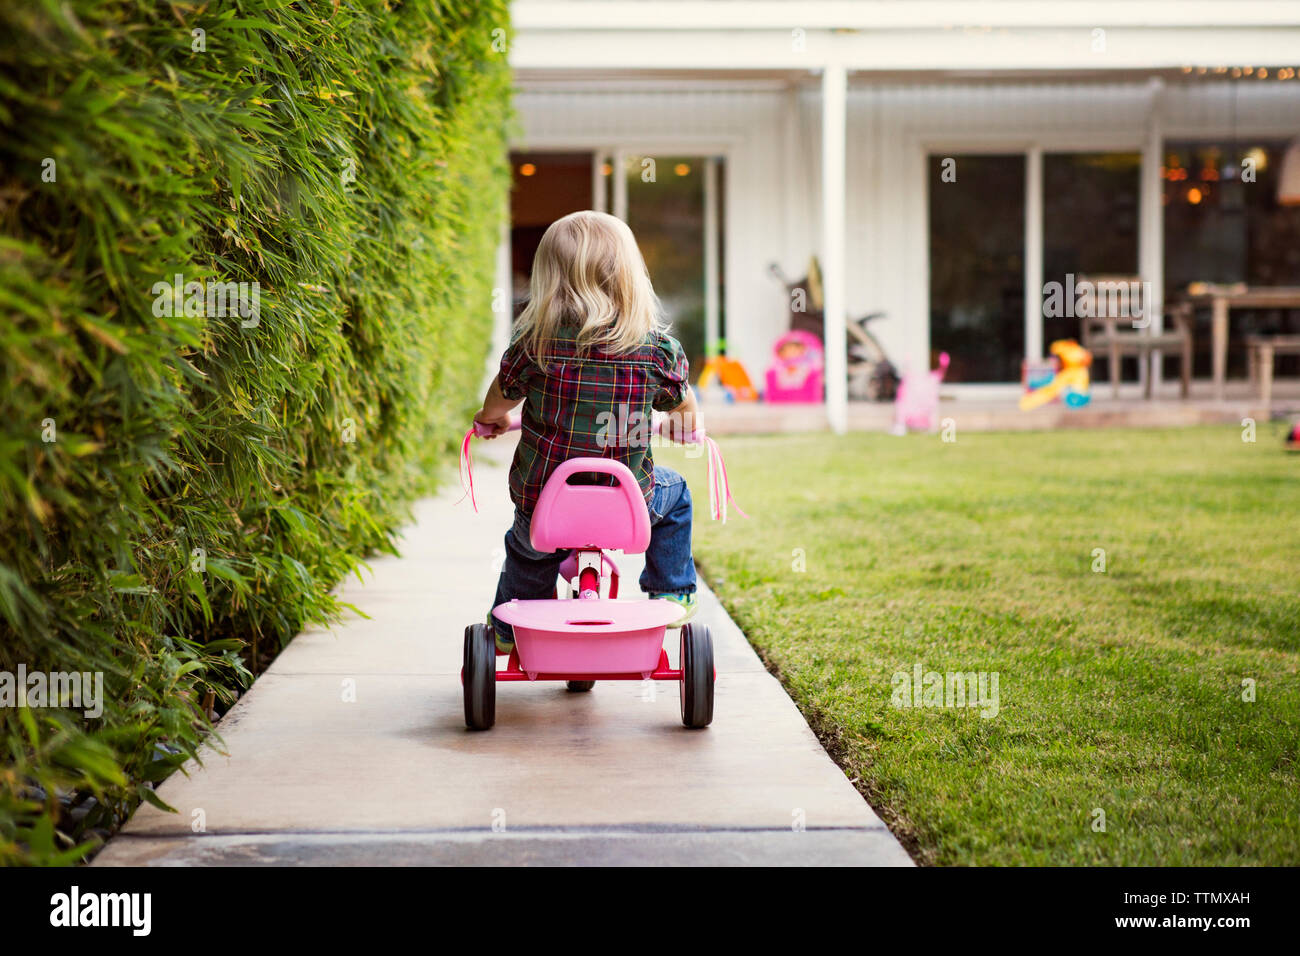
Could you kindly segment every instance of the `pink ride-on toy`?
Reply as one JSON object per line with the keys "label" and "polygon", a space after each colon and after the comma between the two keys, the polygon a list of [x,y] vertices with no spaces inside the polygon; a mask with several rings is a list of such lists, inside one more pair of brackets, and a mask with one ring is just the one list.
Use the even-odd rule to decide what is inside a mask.
{"label": "pink ride-on toy", "polygon": [[[494,630],[482,622],[465,628],[462,678],[466,726],[480,731],[494,726],[497,683],[515,681],[567,681],[571,692],[589,691],[596,680],[657,680],[678,682],[682,722],[688,728],[703,728],[712,721],[715,676],[711,635],[707,627],[693,622],[681,627],[679,669],[671,669],[663,645],[667,625],[679,617],[682,608],[666,600],[617,600],[619,573],[610,549],[638,555],[647,549],[651,531],[648,511],[637,479],[624,464],[608,458],[570,458],[555,470],[542,490],[531,523],[531,545],[539,551],[573,550],[560,569],[566,583],[557,582],[556,600],[512,600],[493,609],[494,616],[512,626],[516,642],[504,670],[497,671]],[[572,484],[571,478],[595,474],[610,476],[614,484]],[[599,596],[607,581],[608,598]]]}

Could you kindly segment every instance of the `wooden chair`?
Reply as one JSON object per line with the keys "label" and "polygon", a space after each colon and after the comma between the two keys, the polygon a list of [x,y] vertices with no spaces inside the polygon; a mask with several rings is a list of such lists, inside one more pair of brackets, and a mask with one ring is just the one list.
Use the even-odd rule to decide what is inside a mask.
{"label": "wooden chair", "polygon": [[1137,276],[1095,276],[1079,280],[1091,283],[1093,294],[1083,296],[1080,303],[1087,314],[1082,319],[1081,344],[1095,355],[1101,352],[1107,353],[1113,396],[1118,397],[1122,356],[1136,355],[1140,366],[1151,359],[1145,375],[1144,397],[1150,399],[1152,394],[1155,353],[1177,350],[1180,356],[1180,395],[1185,400],[1189,395],[1193,350],[1193,306],[1182,301],[1165,307],[1164,315],[1167,320],[1164,331],[1155,332],[1152,323],[1145,328],[1133,328],[1134,317],[1146,314],[1147,304],[1141,298],[1142,284]]}
{"label": "wooden chair", "polygon": [[1246,340],[1248,351],[1248,365],[1251,383],[1258,385],[1261,404],[1266,408],[1271,408],[1272,388],[1275,356],[1279,354],[1300,354],[1300,335],[1250,335]]}

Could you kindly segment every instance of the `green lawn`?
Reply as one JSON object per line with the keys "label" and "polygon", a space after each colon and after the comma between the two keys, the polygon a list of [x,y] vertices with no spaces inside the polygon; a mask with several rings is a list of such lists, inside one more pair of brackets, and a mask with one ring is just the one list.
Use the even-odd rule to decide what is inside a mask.
{"label": "green lawn", "polygon": [[[942,864],[1300,864],[1300,593],[1300,457],[1282,451],[1282,429],[1260,428],[1257,444],[1243,443],[1240,428],[960,434],[953,444],[932,435],[725,437],[721,440],[737,498],[752,520],[708,522],[702,461],[661,449],[660,461],[686,471],[696,492],[695,554],[708,580],[847,772],[920,862]],[[985,718],[979,708],[894,706],[894,676],[919,666],[925,671],[997,674],[998,712]],[[1098,547],[1105,550],[1105,573],[1093,571]],[[1255,701],[1243,701],[1246,679],[1254,681]],[[1105,812],[1105,832],[1094,829],[1098,809]]]}

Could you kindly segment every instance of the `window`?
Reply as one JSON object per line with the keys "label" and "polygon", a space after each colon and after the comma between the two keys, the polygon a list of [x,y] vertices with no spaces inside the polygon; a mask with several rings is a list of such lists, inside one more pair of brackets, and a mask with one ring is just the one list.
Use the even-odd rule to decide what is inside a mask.
{"label": "window", "polygon": [[[1275,140],[1234,143],[1172,141],[1165,144],[1165,163],[1161,171],[1163,185],[1166,300],[1174,299],[1193,282],[1244,283],[1253,286],[1300,286],[1300,208],[1280,206],[1277,201],[1277,177],[1287,142]],[[1246,350],[1239,338],[1254,333],[1300,333],[1300,324],[1294,310],[1255,310],[1230,323],[1229,375],[1244,374]],[[1209,334],[1197,334],[1196,374],[1210,375]],[[1279,360],[1279,374],[1291,373]]]}

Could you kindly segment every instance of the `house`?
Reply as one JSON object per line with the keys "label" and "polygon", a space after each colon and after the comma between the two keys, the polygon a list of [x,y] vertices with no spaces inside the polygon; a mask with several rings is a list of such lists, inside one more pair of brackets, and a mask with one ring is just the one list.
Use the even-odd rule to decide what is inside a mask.
{"label": "house", "polygon": [[[1133,274],[1154,291],[1149,314],[1158,328],[1162,302],[1197,281],[1300,286],[1300,209],[1280,201],[1300,165],[1300,3],[1257,0],[1228,4],[1198,0],[986,0],[812,0],[808,2],[649,0],[516,0],[510,55],[517,83],[511,242],[502,252],[500,284],[520,290],[541,227],[563,212],[592,206],[626,218],[638,234],[660,292],[695,362],[724,344],[758,378],[769,361],[772,343],[790,324],[791,299],[769,266],[797,279],[817,256],[824,286],[828,421],[837,431],[846,427],[845,322],[867,313],[882,312],[869,326],[896,365],[921,369],[947,350],[954,388],[1000,394],[1018,386],[1022,359],[1040,359],[1052,340],[1079,335],[1073,318],[1044,308],[1044,286],[1093,274]],[[1208,335],[1197,348],[1197,373],[1209,368]],[[1285,325],[1296,316],[1278,311],[1255,321]],[[1230,373],[1245,365],[1241,350],[1229,349]],[[1234,343],[1251,328],[1233,326]]]}

